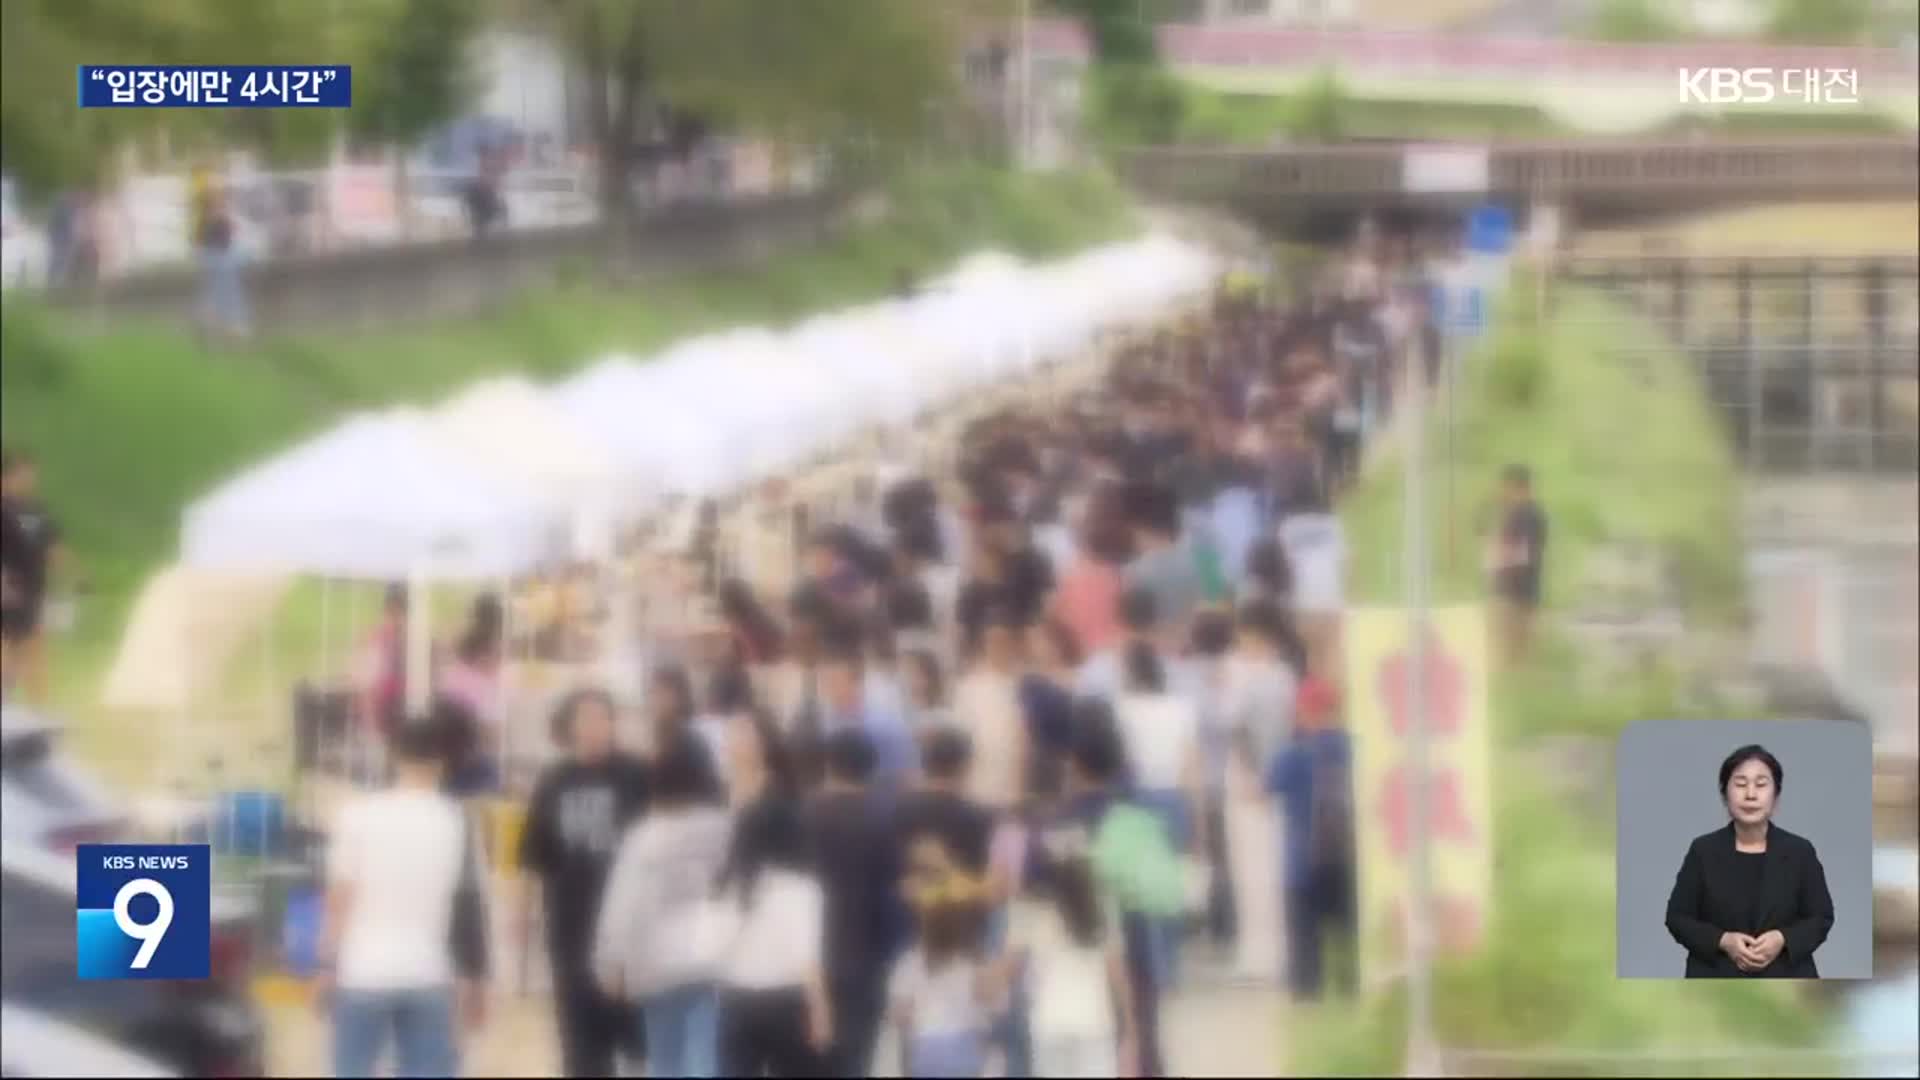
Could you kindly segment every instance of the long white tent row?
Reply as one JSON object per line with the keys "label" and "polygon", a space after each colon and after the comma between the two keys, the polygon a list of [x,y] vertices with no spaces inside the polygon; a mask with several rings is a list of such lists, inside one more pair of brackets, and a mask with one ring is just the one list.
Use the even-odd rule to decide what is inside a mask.
{"label": "long white tent row", "polygon": [[673,497],[719,497],[789,471],[866,432],[905,425],[969,394],[1090,344],[1102,333],[1142,325],[1211,288],[1217,265],[1207,253],[1164,235],[1100,248],[1054,264],[1030,265],[1002,255],[975,255],[912,299],[884,301],[813,318],[789,328],[734,330],[683,341],[650,358],[613,356],[552,387],[511,378],[478,383],[431,410],[394,410],[356,417],[235,477],[190,506],[183,522],[182,563],[201,570],[393,580],[425,573],[439,580],[498,579],[534,569],[594,535],[644,518]]}

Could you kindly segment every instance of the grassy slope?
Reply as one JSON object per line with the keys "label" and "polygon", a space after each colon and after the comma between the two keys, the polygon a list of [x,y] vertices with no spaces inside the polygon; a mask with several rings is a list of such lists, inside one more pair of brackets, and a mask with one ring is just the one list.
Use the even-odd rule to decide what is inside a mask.
{"label": "grassy slope", "polygon": [[[1341,102],[1342,122],[1350,136],[1380,138],[1552,138],[1580,136],[1537,106],[1489,102],[1408,101],[1349,96]],[[1187,113],[1182,125],[1182,138],[1192,142],[1234,145],[1269,143],[1292,129],[1300,94],[1233,93],[1188,83],[1186,89]],[[1873,111],[1842,111],[1812,114],[1757,111],[1719,116],[1702,114],[1662,123],[1645,134],[1651,135],[1694,128],[1727,135],[1862,135],[1894,133],[1903,129],[1896,121]]]}
{"label": "grassy slope", "polygon": [[102,334],[74,332],[21,297],[8,297],[0,327],[0,380],[7,445],[31,447],[43,463],[43,486],[98,594],[59,656],[58,691],[66,701],[85,697],[98,674],[139,580],[170,556],[184,504],[240,465],[298,440],[351,409],[431,398],[486,374],[512,371],[558,377],[615,349],[644,354],[677,337],[728,325],[775,322],[885,294],[899,269],[928,272],[969,251],[995,247],[1042,257],[1104,240],[1129,226],[1129,210],[1117,187],[1094,175],[1019,176],[976,169],[945,169],[900,180],[886,220],[853,229],[824,247],[786,253],[755,267],[691,276],[657,278],[621,291],[585,282],[526,296],[478,318],[346,336],[314,334],[263,342],[237,354],[208,355],[187,334],[152,326],[127,326]]}
{"label": "grassy slope", "polygon": [[[1657,673],[1618,681],[1601,693],[1580,677],[1581,657],[1552,640],[1526,669],[1503,676],[1495,689],[1497,845],[1493,927],[1486,947],[1473,956],[1444,963],[1435,973],[1436,1022],[1447,1047],[1550,1050],[1806,1045],[1818,1020],[1783,987],[1616,980],[1611,800],[1570,799],[1567,779],[1540,775],[1525,751],[1542,734],[1611,736],[1636,719],[1682,713],[1670,680]],[[1642,380],[1609,360],[1605,335],[1649,333],[1626,313],[1590,296],[1570,293],[1544,327],[1532,326],[1532,295],[1521,287],[1464,381],[1452,464],[1433,469],[1436,600],[1466,601],[1479,596],[1477,525],[1491,521],[1497,469],[1508,460],[1529,462],[1552,523],[1547,593],[1550,605],[1564,610],[1578,593],[1582,564],[1602,544],[1627,537],[1655,542],[1674,554],[1685,576],[1688,617],[1706,625],[1726,620],[1740,604],[1736,469],[1681,358]],[[1353,1010],[1326,1005],[1295,1026],[1294,1066],[1304,1074],[1394,1074],[1404,1050],[1404,1001],[1397,991]],[[1369,475],[1343,512],[1354,547],[1354,588],[1363,602],[1397,602],[1402,474],[1397,459],[1387,458]],[[1445,454],[1446,437],[1435,432],[1435,455]]]}

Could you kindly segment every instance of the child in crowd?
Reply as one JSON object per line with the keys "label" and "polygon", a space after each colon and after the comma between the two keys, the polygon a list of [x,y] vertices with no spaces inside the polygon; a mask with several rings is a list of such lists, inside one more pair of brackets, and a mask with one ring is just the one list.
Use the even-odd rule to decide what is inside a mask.
{"label": "child in crowd", "polygon": [[1117,909],[1100,894],[1088,852],[1054,852],[1054,869],[1043,885],[1016,902],[1006,950],[996,975],[996,983],[1023,977],[1030,1002],[1028,1019],[1033,1075],[1048,1077],[1110,1077],[1135,1067],[1130,984],[1126,970]]}
{"label": "child in crowd", "polygon": [[906,886],[908,897],[916,913],[919,932],[917,944],[896,965],[889,986],[890,1009],[905,1053],[907,1075],[916,1078],[969,1078],[983,1075],[991,1021],[990,1004],[992,988],[983,955],[990,895],[984,880],[961,869],[938,842],[930,839],[916,844]]}

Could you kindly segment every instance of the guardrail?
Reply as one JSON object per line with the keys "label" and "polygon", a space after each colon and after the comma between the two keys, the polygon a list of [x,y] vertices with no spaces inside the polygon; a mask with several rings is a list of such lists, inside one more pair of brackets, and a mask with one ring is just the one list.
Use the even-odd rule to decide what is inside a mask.
{"label": "guardrail", "polygon": [[1908,137],[1880,138],[1735,140],[1705,142],[1676,140],[1513,142],[1484,146],[1437,147],[1414,143],[1306,146],[1258,149],[1164,147],[1139,149],[1123,154],[1122,169],[1132,183],[1155,194],[1208,201],[1338,196],[1343,199],[1428,194],[1409,174],[1415,159],[1424,153],[1483,160],[1477,170],[1483,191],[1512,196],[1576,197],[1590,195],[1689,193],[1749,196],[1755,193],[1910,196],[1920,181],[1920,140]]}

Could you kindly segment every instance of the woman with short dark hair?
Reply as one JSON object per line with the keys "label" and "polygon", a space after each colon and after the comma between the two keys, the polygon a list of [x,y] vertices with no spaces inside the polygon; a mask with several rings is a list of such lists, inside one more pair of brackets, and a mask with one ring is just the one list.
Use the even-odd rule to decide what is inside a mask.
{"label": "woman with short dark hair", "polygon": [[1667,905],[1666,924],[1670,933],[1687,951],[1685,974],[1687,978],[1819,978],[1814,953],[1828,937],[1836,915],[1821,863],[1811,842],[1772,823],[1784,782],[1784,768],[1773,754],[1757,744],[1738,747],[1722,762],[1718,774],[1719,794],[1730,818],[1726,826],[1693,839],[1681,865]]}

